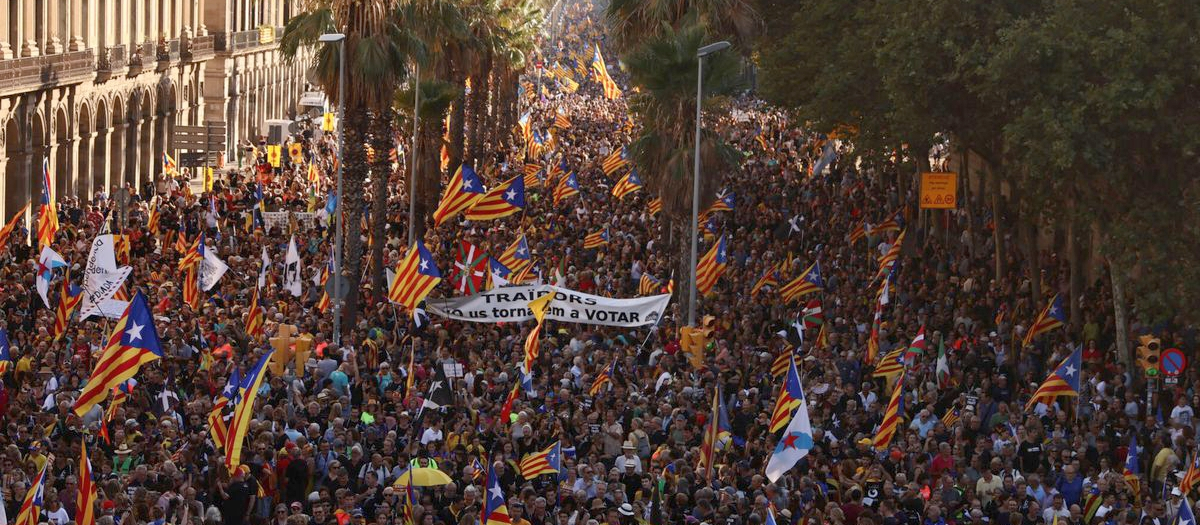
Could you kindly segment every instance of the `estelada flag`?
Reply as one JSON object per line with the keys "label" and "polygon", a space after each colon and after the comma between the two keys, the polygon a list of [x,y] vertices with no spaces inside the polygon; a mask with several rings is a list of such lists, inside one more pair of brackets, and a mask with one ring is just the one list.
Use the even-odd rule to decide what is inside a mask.
{"label": "estelada flag", "polygon": [[439,225],[461,212],[470,209],[472,205],[484,195],[484,188],[482,183],[471,166],[463,164],[458,169],[447,185],[444,193],[434,214],[435,223]]}

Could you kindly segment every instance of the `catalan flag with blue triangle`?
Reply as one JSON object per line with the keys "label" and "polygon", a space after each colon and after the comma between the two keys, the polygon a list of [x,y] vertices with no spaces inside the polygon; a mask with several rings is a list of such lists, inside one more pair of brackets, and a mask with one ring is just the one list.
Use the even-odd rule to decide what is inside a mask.
{"label": "catalan flag with blue triangle", "polygon": [[525,175],[518,175],[491,190],[475,203],[466,214],[466,218],[473,221],[493,220],[509,216],[522,211],[526,204],[525,185]]}
{"label": "catalan flag with blue triangle", "polygon": [[484,195],[484,187],[482,182],[471,166],[463,164],[457,170],[448,183],[445,191],[434,214],[435,225],[440,225],[459,213],[469,209]]}
{"label": "catalan flag with blue triangle", "polygon": [[1065,312],[1062,300],[1060,296],[1056,294],[1050,301],[1045,309],[1041,312],[1027,332],[1023,340],[1023,346],[1029,346],[1035,337],[1054,329],[1064,326],[1066,322]]}
{"label": "catalan flag with blue triangle", "polygon": [[77,399],[74,407],[76,414],[81,416],[87,413],[92,407],[105,399],[112,388],[135,375],[142,365],[160,358],[164,355],[161,345],[146,298],[141,292],[137,292],[116,324],[106,346],[85,386]]}
{"label": "catalan flag with blue triangle", "polygon": [[1048,405],[1055,398],[1059,396],[1067,396],[1071,397],[1079,395],[1080,385],[1082,345],[1077,345],[1075,349],[1064,359],[1033,394],[1026,406],[1027,411],[1043,399]]}
{"label": "catalan flag with blue triangle", "polygon": [[612,195],[621,200],[624,196],[637,191],[644,187],[636,169],[631,169],[628,173],[619,180],[614,186],[612,190]]}
{"label": "catalan flag with blue triangle", "polygon": [[698,291],[702,294],[707,294],[712,290],[720,276],[724,273],[728,262],[727,255],[726,236],[722,235],[697,264],[696,273],[697,278],[696,284]]}

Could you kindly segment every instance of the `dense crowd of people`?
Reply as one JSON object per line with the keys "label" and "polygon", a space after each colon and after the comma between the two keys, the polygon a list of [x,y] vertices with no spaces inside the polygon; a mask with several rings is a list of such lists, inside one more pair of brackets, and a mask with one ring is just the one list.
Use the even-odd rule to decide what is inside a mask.
{"label": "dense crowd of people", "polygon": [[[322,311],[320,277],[334,242],[324,210],[336,143],[313,127],[294,137],[325,178],[325,188],[310,183],[305,162],[271,169],[262,148],[247,148],[244,168],[219,170],[210,190],[194,195],[187,169],[142,188],[115,188],[86,202],[65,198],[58,203],[63,225],[53,246],[79,275],[94,237],[105,230],[129,236],[127,289],[149,297],[165,357],[142,367],[126,403],[107,415],[108,400],[79,418],[71,409],[113,326],[99,318],[71,322],[62,338],[53,338],[54,310],[42,306],[29,270],[37,251],[14,240],[8,246],[1,298],[12,360],[0,391],[4,511],[14,520],[36,474],[48,463],[40,521],[60,525],[76,520],[80,442],[87,442],[99,491],[96,514],[101,525],[154,523],[324,525],[405,523],[407,488],[393,483],[413,467],[435,467],[454,483],[414,489],[413,524],[479,524],[486,469],[494,470],[514,525],[571,525],[648,523],[749,525],[767,522],[837,525],[1167,524],[1183,505],[1178,483],[1196,446],[1194,371],[1147,397],[1145,380],[1118,355],[1111,291],[1103,278],[1090,285],[1079,301],[1084,322],[1042,334],[1026,347],[1021,339],[1050,296],[1067,287],[1067,264],[1054,253],[1022,254],[1008,237],[1006,275],[994,275],[992,217],[977,194],[926,222],[917,221],[916,196],[896,167],[859,168],[847,142],[831,144],[746,95],[712,124],[745,158],[721,180],[734,197],[732,210],[716,213],[701,252],[723,233],[728,238],[728,268],[698,308],[714,318],[711,342],[696,359],[677,340],[684,310],[673,303],[662,323],[632,330],[548,321],[540,356],[507,421],[498,416],[515,383],[531,323],[475,324],[436,318],[420,323],[367,288],[358,324],[334,345],[331,311]],[[565,165],[578,176],[580,194],[555,207],[548,188],[531,189],[523,214],[475,224],[460,217],[428,232],[424,241],[448,275],[459,241],[468,240],[496,256],[524,232],[543,280],[560,270],[567,288],[613,297],[635,297],[644,272],[667,282],[677,256],[660,249],[662,214],[650,213],[648,190],[615,199],[601,161],[633,139],[625,98],[609,99],[576,72],[578,92],[555,86],[527,99],[535,130],[550,128],[560,110],[571,119],[540,163]],[[315,352],[263,381],[239,467],[229,472],[210,432],[209,414],[230,376],[252,367],[282,323],[313,337]],[[771,364],[795,348],[816,443],[810,453],[777,482],[767,481],[763,469],[779,437],[767,430],[782,380]],[[195,311],[183,303],[175,240],[201,234],[231,268]],[[894,219],[907,232],[882,318],[877,355],[867,355],[876,299],[878,259],[896,242],[896,229],[849,239],[855,227]],[[602,40],[602,28],[587,4],[566,7],[567,32],[543,48],[545,63],[564,63]],[[1025,406],[1036,386],[1078,345],[1085,346],[1080,395]],[[822,268],[824,288],[794,303],[781,300],[777,285],[751,293],[759,278],[775,267],[782,285],[817,260]],[[879,356],[908,345],[923,327],[928,341],[899,385],[873,375]],[[1165,347],[1196,348],[1196,328],[1134,315],[1127,333],[1158,335]],[[264,291],[266,337],[247,336],[245,320],[264,245],[275,265]],[[730,427],[711,468],[697,468],[714,392],[720,392]],[[395,190],[389,201],[386,266],[394,267],[403,252],[407,218],[404,193]],[[561,443],[562,470],[526,480],[520,475],[520,458],[556,441]],[[293,236],[303,258],[304,292],[297,298],[281,288],[277,269]],[[895,388],[903,393],[902,423],[887,447],[877,450],[872,440]],[[497,151],[485,183],[496,184],[524,170],[523,144]],[[466,373],[452,383],[451,405],[428,409],[423,400],[445,365],[458,363]],[[312,213],[249,231],[242,226],[262,182],[265,210]],[[612,239],[600,248],[583,250],[583,236],[607,226]],[[612,385],[591,396],[593,379],[615,361]],[[1039,258],[1041,290],[1022,271],[1024,257]],[[946,354],[949,376],[937,377],[938,347]],[[146,225],[152,206],[160,216],[156,234]],[[447,279],[433,295],[458,295]],[[1132,440],[1139,446],[1132,470],[1126,462]]]}

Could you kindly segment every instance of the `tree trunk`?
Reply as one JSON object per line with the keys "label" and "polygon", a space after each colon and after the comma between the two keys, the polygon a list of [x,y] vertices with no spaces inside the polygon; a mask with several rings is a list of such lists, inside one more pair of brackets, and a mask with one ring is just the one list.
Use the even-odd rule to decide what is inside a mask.
{"label": "tree trunk", "polygon": [[973,261],[976,254],[976,250],[974,233],[973,208],[970,196],[970,149],[963,145],[961,156],[961,173],[959,179],[959,184],[963,191],[963,196],[960,200],[966,221],[966,228],[968,235],[968,243],[967,248],[969,258]]}
{"label": "tree trunk", "polygon": [[994,278],[997,283],[1002,282],[1004,274],[1004,254],[1001,213],[1000,212],[1000,198],[1001,186],[999,173],[990,165],[987,169],[987,175],[991,200],[992,214],[994,249],[994,267],[995,273]]}
{"label": "tree trunk", "polygon": [[1125,278],[1122,270],[1112,258],[1108,258],[1113,300],[1115,333],[1117,352],[1117,358],[1128,370],[1132,370],[1131,356],[1129,349],[1129,337],[1127,331],[1127,319],[1125,289]]}
{"label": "tree trunk", "polygon": [[1037,222],[1038,218],[1036,212],[1025,210],[1020,219],[1021,236],[1025,245],[1027,271],[1030,279],[1031,297],[1034,309],[1038,309],[1044,299],[1042,290]]}
{"label": "tree trunk", "polygon": [[[455,170],[464,161],[465,153],[465,114],[466,96],[457,98],[453,103],[450,113],[450,124],[449,165],[448,170]],[[440,145],[438,151],[440,156]]]}
{"label": "tree trunk", "polygon": [[427,226],[431,203],[436,203],[441,190],[440,147],[444,130],[443,121],[444,115],[436,115],[429,119],[422,119],[420,127],[420,154],[418,158],[421,165],[418,171],[417,186],[415,204],[415,221],[416,225],[415,238],[420,239],[424,236]]}
{"label": "tree trunk", "polygon": [[[1067,251],[1069,267],[1070,325],[1072,330],[1077,334],[1083,323],[1080,301],[1083,292],[1084,284],[1083,271],[1084,243],[1082,228],[1076,219],[1072,218],[1068,224],[1067,237]],[[1069,202],[1070,211],[1069,216],[1074,217],[1074,212],[1077,205],[1073,197]]]}
{"label": "tree trunk", "polygon": [[[344,335],[352,332],[357,320],[359,305],[359,294],[362,272],[361,228],[360,223],[365,204],[364,183],[368,170],[364,145],[366,138],[364,131],[369,124],[367,111],[362,107],[346,109],[347,122],[344,147],[345,157],[343,180],[344,195],[337,196],[346,204],[342,210],[344,243],[342,257],[342,277],[346,285],[341,329]],[[348,340],[353,344],[353,337]]]}
{"label": "tree trunk", "polygon": [[487,119],[487,107],[488,86],[492,61],[490,53],[484,53],[481,59],[479,71],[472,78],[472,92],[469,98],[470,108],[470,117],[472,121],[468,143],[469,152],[467,158],[477,169],[481,167],[482,156],[485,150],[484,145],[485,135],[484,130]]}
{"label": "tree trunk", "polygon": [[388,221],[387,212],[387,204],[389,196],[389,182],[392,172],[390,156],[385,153],[395,146],[392,125],[394,117],[393,111],[389,108],[373,116],[372,124],[371,145],[377,153],[371,167],[372,189],[372,201],[370,231],[372,242],[370,257],[372,295],[377,300],[385,294],[385,274],[383,264],[383,256],[386,243],[385,228]]}

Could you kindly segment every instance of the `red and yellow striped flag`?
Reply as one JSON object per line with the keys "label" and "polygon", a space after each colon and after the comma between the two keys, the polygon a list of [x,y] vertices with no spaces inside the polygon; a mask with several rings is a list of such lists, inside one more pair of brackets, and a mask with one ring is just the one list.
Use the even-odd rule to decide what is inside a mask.
{"label": "red and yellow striped flag", "polygon": [[893,390],[892,395],[886,408],[883,419],[873,440],[874,449],[881,450],[887,449],[896,432],[903,415],[903,389],[905,376],[906,374],[902,371]]}

